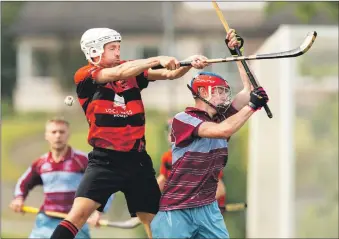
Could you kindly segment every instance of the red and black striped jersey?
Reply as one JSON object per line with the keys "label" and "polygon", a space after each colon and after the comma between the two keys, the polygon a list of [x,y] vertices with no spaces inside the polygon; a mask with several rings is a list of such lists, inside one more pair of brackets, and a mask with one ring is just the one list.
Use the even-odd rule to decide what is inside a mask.
{"label": "red and black striped jersey", "polygon": [[[97,83],[95,79],[102,68],[89,64],[77,70],[74,77],[78,99],[86,116],[89,126],[88,143],[94,147],[105,148],[123,152],[134,151],[145,151],[145,115],[143,103],[141,97],[141,90],[147,87],[149,82],[147,78],[147,71],[137,76],[124,80],[120,80],[103,84]],[[125,63],[122,60],[120,64]]]}

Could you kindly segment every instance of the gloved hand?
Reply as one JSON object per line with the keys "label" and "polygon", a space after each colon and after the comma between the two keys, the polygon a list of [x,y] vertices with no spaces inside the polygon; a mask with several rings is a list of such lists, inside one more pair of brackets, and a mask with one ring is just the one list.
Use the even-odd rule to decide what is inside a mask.
{"label": "gloved hand", "polygon": [[259,110],[267,103],[269,99],[265,91],[262,87],[257,87],[259,88],[255,88],[252,92],[251,90],[250,97],[250,99],[249,106],[255,111]]}
{"label": "gloved hand", "polygon": [[225,40],[225,42],[230,51],[233,57],[234,56],[238,56],[236,51],[235,48],[235,47],[239,47],[241,53],[243,54],[243,49],[244,41],[242,37],[241,37],[236,33],[234,29],[230,29],[227,34]]}

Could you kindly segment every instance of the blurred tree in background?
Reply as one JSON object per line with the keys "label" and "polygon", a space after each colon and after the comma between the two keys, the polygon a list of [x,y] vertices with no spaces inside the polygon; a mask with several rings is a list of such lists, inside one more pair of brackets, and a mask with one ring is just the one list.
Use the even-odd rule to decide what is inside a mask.
{"label": "blurred tree in background", "polygon": [[306,23],[308,22],[319,13],[324,12],[328,18],[337,20],[339,15],[338,12],[338,2],[322,2],[318,1],[320,2],[269,2],[266,7],[266,11],[268,15],[272,15],[277,13],[279,11],[286,10],[284,9],[289,9],[293,11],[298,18],[302,23]]}
{"label": "blurred tree in background", "polygon": [[[248,123],[246,123],[231,139],[229,142],[229,155],[228,162],[224,171],[224,181],[226,188],[226,199],[227,203],[233,203],[246,202],[247,198],[247,178],[248,156],[248,136],[249,132]],[[228,230],[230,234],[231,238],[246,238],[246,211],[239,211],[235,212],[224,213],[225,222]]]}
{"label": "blurred tree in background", "polygon": [[13,90],[15,86],[16,78],[16,54],[14,38],[13,34],[10,32],[10,28],[11,24],[15,21],[21,7],[24,2],[1,2],[1,91],[2,101],[6,100],[11,103],[12,98]]}
{"label": "blurred tree in background", "polygon": [[299,113],[296,123],[296,200],[302,208],[296,208],[299,213],[296,226],[297,230],[296,232],[298,237],[317,237],[338,238],[338,139],[338,94],[333,94],[328,96],[317,105],[305,110],[302,116]]}
{"label": "blurred tree in background", "polygon": [[338,16],[339,16],[338,12],[339,2],[317,1],[319,2],[268,2],[266,8],[266,13],[269,15],[273,15],[280,11],[288,9],[294,12],[294,13],[302,23],[307,23],[320,13],[324,13],[329,19],[338,21]]}

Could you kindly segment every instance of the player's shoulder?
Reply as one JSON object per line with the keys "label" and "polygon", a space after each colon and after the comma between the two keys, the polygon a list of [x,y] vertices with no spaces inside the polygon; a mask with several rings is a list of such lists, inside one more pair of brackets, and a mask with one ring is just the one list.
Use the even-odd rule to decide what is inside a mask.
{"label": "player's shoulder", "polygon": [[173,118],[173,119],[178,120],[182,119],[182,118],[187,116],[187,113],[184,111],[182,111],[176,114],[175,115]]}
{"label": "player's shoulder", "polygon": [[46,153],[45,153],[34,160],[33,159],[32,167],[38,167],[42,165],[44,163],[45,163],[48,158],[49,154],[48,152]]}
{"label": "player's shoulder", "polygon": [[193,113],[189,111],[183,111],[178,113],[174,116],[173,125],[174,125],[178,123],[182,123],[186,124],[195,125],[201,122],[201,120]]}
{"label": "player's shoulder", "polygon": [[88,156],[87,156],[88,154],[80,150],[79,150],[72,148],[72,157],[73,161],[77,163],[82,169],[85,169],[87,167],[88,163]]}
{"label": "player's shoulder", "polygon": [[88,64],[80,68],[75,72],[74,77],[74,81],[76,84],[91,76],[94,71],[101,69],[100,67],[94,65]]}

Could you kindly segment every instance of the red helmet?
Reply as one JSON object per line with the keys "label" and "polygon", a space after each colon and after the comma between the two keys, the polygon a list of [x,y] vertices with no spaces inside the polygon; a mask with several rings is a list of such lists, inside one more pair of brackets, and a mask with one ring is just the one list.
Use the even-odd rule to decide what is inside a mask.
{"label": "red helmet", "polygon": [[230,89],[230,87],[227,81],[220,76],[214,73],[208,72],[200,72],[199,74],[194,77],[191,81],[190,85],[196,95],[198,93],[198,89],[199,87],[203,87],[208,91],[209,86],[212,88],[217,86],[222,87],[226,87],[224,88]]}
{"label": "red helmet", "polygon": [[[198,98],[217,110],[219,113],[223,113],[227,110],[231,103],[232,95],[231,89],[227,81],[220,76],[216,74],[209,72],[201,72],[192,79],[189,87],[193,94],[193,98]],[[223,97],[223,102],[215,105],[210,102],[212,95],[218,95]],[[209,93],[209,97],[205,99],[202,98],[197,90],[202,87]]]}

